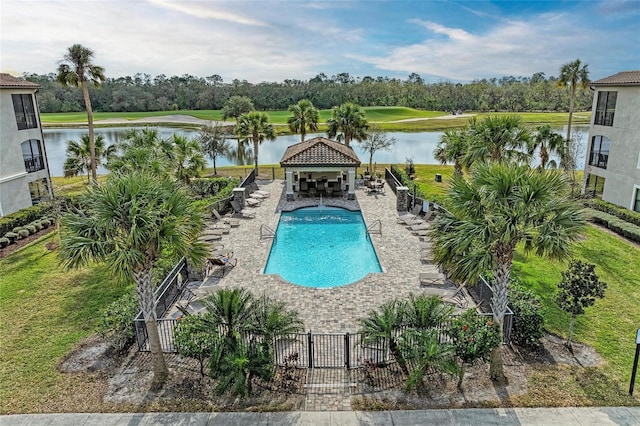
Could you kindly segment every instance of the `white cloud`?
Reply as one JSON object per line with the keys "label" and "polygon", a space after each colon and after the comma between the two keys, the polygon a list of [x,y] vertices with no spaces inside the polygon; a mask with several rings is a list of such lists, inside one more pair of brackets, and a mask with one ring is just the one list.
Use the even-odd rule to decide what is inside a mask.
{"label": "white cloud", "polygon": [[395,48],[387,55],[377,56],[350,55],[354,59],[372,64],[380,69],[401,72],[415,72],[426,75],[464,81],[480,78],[504,75],[527,76],[539,71],[555,76],[561,64],[576,55],[579,49],[589,45],[594,38],[594,30],[587,31],[583,28],[574,28],[564,15],[542,14],[527,21],[521,20],[502,20],[484,34],[473,34],[458,28],[449,28],[433,22],[414,19],[410,22],[427,29],[432,33],[446,37],[434,37],[428,34],[423,42]]}
{"label": "white cloud", "polygon": [[146,0],[150,3],[157,6],[189,15],[197,18],[227,21],[244,25],[267,26],[267,24],[251,18],[233,13],[229,11],[222,10],[220,7],[221,3],[217,2],[178,2],[170,0]]}

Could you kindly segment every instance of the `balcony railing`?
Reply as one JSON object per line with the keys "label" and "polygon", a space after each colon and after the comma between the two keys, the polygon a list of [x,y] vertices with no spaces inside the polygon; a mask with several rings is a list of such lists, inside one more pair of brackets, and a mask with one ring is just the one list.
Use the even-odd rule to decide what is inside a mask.
{"label": "balcony railing", "polygon": [[591,152],[588,164],[599,168],[606,169],[608,161],[609,151],[601,151]]}
{"label": "balcony railing", "polygon": [[45,168],[44,164],[44,160],[42,156],[32,156],[30,157],[24,157],[25,169],[28,173],[36,172],[37,171],[42,170]]}

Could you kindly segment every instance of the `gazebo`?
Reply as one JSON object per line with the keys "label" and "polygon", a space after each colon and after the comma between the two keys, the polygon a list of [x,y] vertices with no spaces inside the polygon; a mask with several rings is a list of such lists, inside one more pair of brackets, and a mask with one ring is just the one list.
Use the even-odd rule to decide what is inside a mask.
{"label": "gazebo", "polygon": [[336,194],[341,194],[346,191],[348,199],[355,199],[355,179],[356,169],[362,163],[352,148],[339,142],[322,137],[316,137],[300,143],[289,146],[281,159],[280,164],[285,170],[287,200],[294,200],[296,192],[309,195],[322,194],[329,196]]}

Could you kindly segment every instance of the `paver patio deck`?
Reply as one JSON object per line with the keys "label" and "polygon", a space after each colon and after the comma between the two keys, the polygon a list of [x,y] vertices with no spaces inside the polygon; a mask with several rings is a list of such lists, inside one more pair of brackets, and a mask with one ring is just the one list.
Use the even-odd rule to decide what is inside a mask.
{"label": "paver patio deck", "polygon": [[287,282],[277,275],[265,275],[261,273],[266,263],[271,243],[270,239],[260,239],[260,226],[264,224],[276,230],[281,210],[289,210],[304,205],[316,205],[320,200],[307,198],[288,203],[284,194],[284,181],[260,182],[260,189],[271,192],[271,196],[263,201],[260,206],[251,210],[256,212],[255,219],[242,219],[240,227],[231,229],[229,234],[222,237],[225,248],[233,252],[239,264],[222,278],[209,277],[201,284],[198,294],[221,287],[226,288],[244,287],[259,296],[263,294],[284,302],[299,312],[306,329],[318,333],[357,332],[358,321],[383,303],[396,298],[406,298],[410,294],[424,293],[446,295],[455,291],[454,286],[440,286],[436,288],[420,287],[419,272],[437,271],[435,266],[422,263],[420,259],[420,240],[405,227],[396,223],[396,196],[391,190],[381,193],[367,193],[361,189],[356,190],[356,201],[349,201],[344,198],[323,199],[323,205],[334,205],[361,210],[366,224],[379,220],[382,224],[382,235],[375,234],[371,237],[384,273],[368,275],[359,281],[348,285],[326,289],[308,288]]}

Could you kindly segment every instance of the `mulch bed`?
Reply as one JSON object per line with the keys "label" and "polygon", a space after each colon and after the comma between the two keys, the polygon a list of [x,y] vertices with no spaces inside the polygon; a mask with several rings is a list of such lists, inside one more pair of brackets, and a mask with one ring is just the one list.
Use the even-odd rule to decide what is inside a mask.
{"label": "mulch bed", "polygon": [[33,234],[26,238],[21,239],[16,241],[12,244],[0,249],[0,259],[18,250],[36,240],[54,231],[56,226],[51,226],[41,230],[34,234]]}

